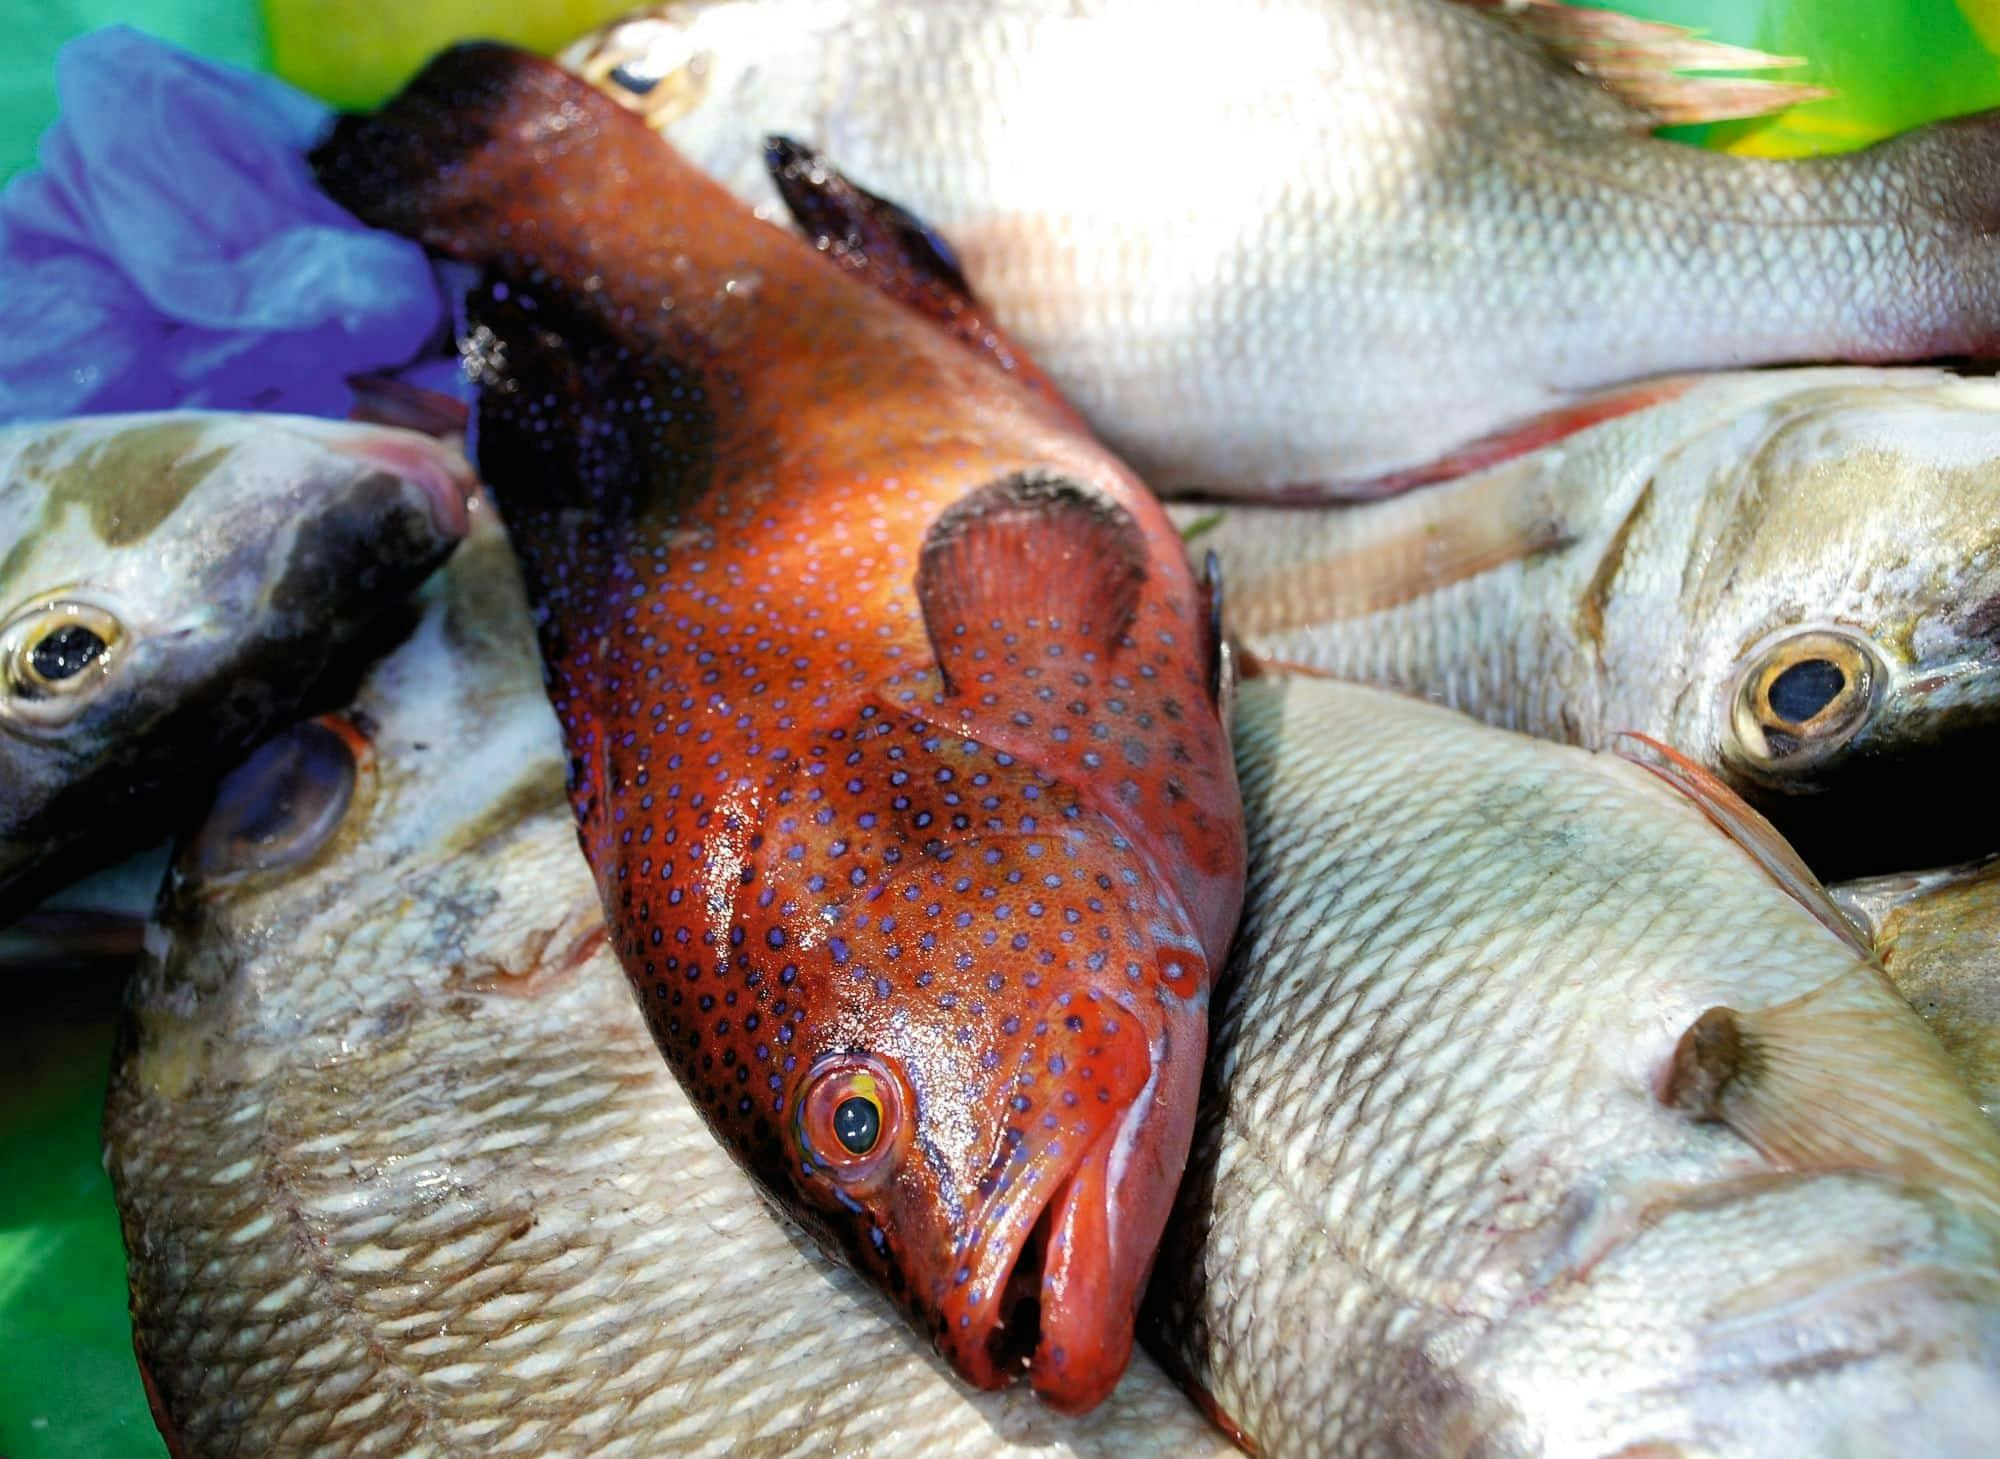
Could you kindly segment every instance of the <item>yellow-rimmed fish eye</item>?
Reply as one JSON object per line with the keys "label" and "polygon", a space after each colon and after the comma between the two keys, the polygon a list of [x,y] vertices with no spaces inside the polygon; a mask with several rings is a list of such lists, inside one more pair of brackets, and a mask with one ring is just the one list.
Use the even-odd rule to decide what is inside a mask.
{"label": "yellow-rimmed fish eye", "polygon": [[863,1184],[888,1168],[907,1135],[908,1114],[913,1102],[902,1074],[891,1062],[873,1054],[849,1053],[825,1056],[809,1070],[794,1105],[793,1130],[803,1159],[846,1186]]}
{"label": "yellow-rimmed fish eye", "polygon": [[704,97],[712,59],[709,53],[697,48],[675,6],[614,25],[594,40],[586,40],[564,55],[565,64],[626,107],[639,113],[654,127],[670,124],[690,114]]}
{"label": "yellow-rimmed fish eye", "polygon": [[15,615],[0,631],[0,685],[10,708],[42,723],[56,724],[72,715],[108,677],[119,660],[126,641],[125,629],[115,615],[91,603],[61,599],[41,602]]}
{"label": "yellow-rimmed fish eye", "polygon": [[1811,629],[1777,640],[1752,655],[1739,674],[1731,708],[1734,749],[1751,767],[1780,770],[1811,765],[1850,740],[1866,721],[1881,675],[1876,655],[1861,638],[1835,630]]}

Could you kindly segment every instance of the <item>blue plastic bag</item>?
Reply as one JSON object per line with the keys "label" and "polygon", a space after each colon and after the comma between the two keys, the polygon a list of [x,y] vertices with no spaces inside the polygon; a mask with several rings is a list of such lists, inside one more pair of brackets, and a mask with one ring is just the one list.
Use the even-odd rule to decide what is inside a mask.
{"label": "blue plastic bag", "polygon": [[190,406],[344,415],[352,399],[345,376],[403,366],[436,334],[442,317],[438,286],[420,246],[362,224],[318,191],[303,156],[331,122],[328,108],[281,82],[212,63],[125,27],[111,27],[70,41],[56,58],[61,117],[42,137],[39,169],[20,174],[0,194],[0,423],[73,414]]}

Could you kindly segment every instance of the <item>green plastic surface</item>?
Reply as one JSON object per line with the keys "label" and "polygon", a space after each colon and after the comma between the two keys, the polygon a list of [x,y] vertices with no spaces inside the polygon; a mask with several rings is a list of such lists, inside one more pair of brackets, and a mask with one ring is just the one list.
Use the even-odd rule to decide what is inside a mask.
{"label": "green plastic surface", "polygon": [[[7,1459],[159,1459],[165,1451],[151,1424],[130,1346],[117,1218],[99,1155],[99,1119],[118,997],[115,977],[67,975],[12,993],[0,1039],[0,1354],[0,1455]],[[1783,77],[1837,86],[1841,95],[1770,120],[1682,130],[1691,141],[1777,155],[1855,146],[1928,119],[2000,103],[2000,0],[1907,0],[1634,0],[1615,9],[1706,29],[1718,39],[1813,59]],[[553,47],[564,29],[618,9],[606,0],[541,0],[515,5],[411,5],[408,0],[270,0],[270,29],[291,76],[350,106],[379,98],[431,46],[473,31]],[[219,0],[0,0],[0,179],[32,160],[34,139],[56,110],[50,60],[62,39],[112,21],[130,23],[215,58],[261,68],[273,51],[255,5]],[[356,56],[353,70],[335,75],[323,63],[332,55]]]}

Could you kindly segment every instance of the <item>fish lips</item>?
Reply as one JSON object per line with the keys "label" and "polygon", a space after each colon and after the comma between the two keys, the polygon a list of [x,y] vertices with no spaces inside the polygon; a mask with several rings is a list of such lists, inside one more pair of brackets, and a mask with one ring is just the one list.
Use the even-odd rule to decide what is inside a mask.
{"label": "fish lips", "polygon": [[454,446],[402,428],[351,426],[327,442],[335,452],[397,480],[409,483],[421,494],[438,534],[449,544],[463,539],[470,531],[469,506],[478,488],[477,477],[462,451]]}
{"label": "fish lips", "polygon": [[1142,1016],[1107,999],[1089,1004],[1081,1031],[1067,1024],[1077,1017],[1070,1006],[1053,1006],[1036,1027],[1049,1030],[1030,1050],[1042,1069],[1014,1100],[1019,1120],[1005,1129],[1000,1157],[979,1187],[982,1199],[963,1230],[939,1307],[938,1347],[966,1381],[982,1388],[1002,1388],[1024,1377],[1042,1399],[1063,1412],[1084,1413],[1109,1396],[1130,1360],[1135,1318],[1190,1142],[1206,1010],[1167,997],[1168,1026],[1150,1038]]}

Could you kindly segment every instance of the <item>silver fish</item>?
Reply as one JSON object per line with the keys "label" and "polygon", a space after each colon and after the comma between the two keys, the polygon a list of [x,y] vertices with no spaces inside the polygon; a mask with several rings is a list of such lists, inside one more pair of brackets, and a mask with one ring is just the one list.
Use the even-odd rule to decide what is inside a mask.
{"label": "silver fish", "polygon": [[517,575],[496,522],[481,504],[472,537],[431,587],[417,634],[374,669],[345,723],[314,722],[279,738],[225,783],[209,821],[184,849],[136,986],[106,1116],[107,1157],[125,1224],[138,1346],[166,1424],[189,1456],[700,1455],[1223,1456],[1229,1445],[1143,1356],[1104,1405],[1080,1420],[1053,1413],[1027,1390],[969,1391],[879,1295],[764,1205],[662,1063],[604,934],[599,901],[563,796],[564,761]]}
{"label": "silver fish", "polygon": [[[1699,382],[1671,401],[1586,430],[1555,446],[1457,481],[1350,511],[1232,506],[1190,545],[1222,561],[1231,629],[1254,656],[1416,693],[1513,729],[1596,747],[1625,729],[1664,739],[1751,795],[1828,875],[1932,864],[1990,849],[1953,842],[1913,783],[1965,783],[1964,751],[1986,765],[2000,720],[2000,382],[1931,371],[1852,368],[1723,375]],[[1191,530],[1203,516],[1189,507],[1176,520]]]}
{"label": "silver fish", "polygon": [[1235,731],[1251,839],[1250,900],[1219,1014],[1196,1149],[1156,1280],[1158,1336],[1200,1389],[1268,1457],[1529,1456],[1545,1459],[1874,1459],[1985,1455],[2000,1427],[2000,1143],[1931,1035],[1875,968],[1668,786],[1618,757],[1533,741],[1388,692],[1295,676],[1244,682]]}
{"label": "silver fish", "polygon": [[438,563],[464,533],[471,472],[460,453],[412,432],[303,418],[190,412],[86,418],[0,429],[0,922],[30,903],[58,877],[164,836],[175,808],[295,710],[317,676]]}
{"label": "silver fish", "polygon": [[[782,216],[760,153],[765,133],[789,134],[943,232],[973,289],[1113,447],[1159,490],[1301,495],[1436,477],[1625,404],[1599,392],[1670,372],[1788,361],[1917,359],[1990,350],[2000,318],[1994,232],[2000,183],[2000,123],[1984,116],[1933,127],[1854,155],[1785,163],[1710,153],[1647,136],[1660,117],[1741,105],[1744,83],[1673,78],[1668,68],[1778,63],[1622,17],[1539,3],[1472,5],[1433,0],[1243,0],[1226,11],[1184,0],[689,0],[660,6],[576,44],[565,62],[646,114],[676,145],[745,198]],[[1591,56],[1591,75],[1551,58],[1548,43]]]}
{"label": "silver fish", "polygon": [[1930,1025],[1967,1079],[1986,1114],[2000,1123],[2000,858],[1988,858],[1969,865],[1856,880],[1828,887],[1833,900],[1869,935],[1888,975]]}

